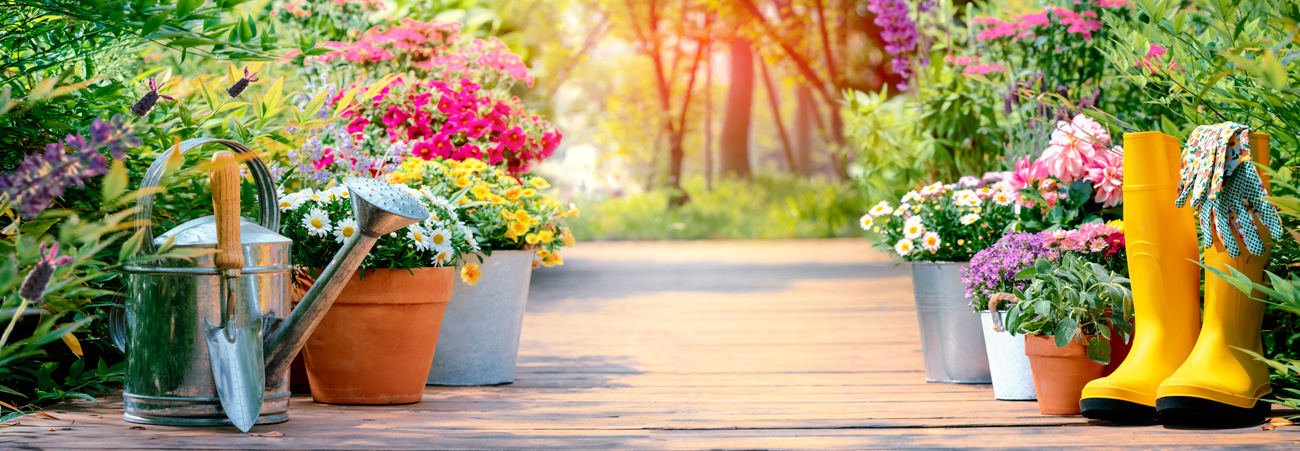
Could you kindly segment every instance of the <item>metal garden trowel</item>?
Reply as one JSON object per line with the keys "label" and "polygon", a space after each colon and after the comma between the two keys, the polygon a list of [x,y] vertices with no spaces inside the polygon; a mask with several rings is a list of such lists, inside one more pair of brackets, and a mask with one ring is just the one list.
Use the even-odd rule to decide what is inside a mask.
{"label": "metal garden trowel", "polygon": [[239,162],[233,153],[222,151],[215,154],[212,160],[214,167],[211,174],[211,184],[217,235],[217,253],[214,257],[215,267],[221,272],[220,290],[222,301],[220,327],[213,326],[206,318],[204,331],[214,380],[222,407],[231,422],[243,432],[249,431],[259,417],[264,399],[264,363],[261,314],[255,316],[250,313],[260,310],[252,308],[239,308],[240,302],[238,283],[244,263],[240,238],[240,189]]}

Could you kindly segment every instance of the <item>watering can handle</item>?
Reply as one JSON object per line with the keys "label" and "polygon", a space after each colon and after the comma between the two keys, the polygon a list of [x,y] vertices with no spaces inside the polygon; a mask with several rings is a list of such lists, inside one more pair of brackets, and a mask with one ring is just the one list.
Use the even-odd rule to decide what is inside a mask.
{"label": "watering can handle", "polygon": [[214,257],[214,262],[217,269],[225,274],[236,274],[245,266],[240,239],[240,189],[239,162],[235,155],[227,151],[218,151],[212,157],[211,187],[217,235],[217,246],[218,252]]}
{"label": "watering can handle", "polygon": [[259,202],[259,225],[273,231],[279,231],[280,216],[278,196],[274,182],[268,169],[255,152],[242,144],[234,141],[211,138],[196,138],[181,142],[165,151],[156,159],[144,176],[140,188],[144,192],[137,202],[138,207],[135,218],[137,228],[145,230],[139,255],[148,255],[155,252],[151,224],[153,205],[153,195],[166,173],[175,171],[177,167],[168,168],[171,159],[183,161],[183,153],[194,148],[208,144],[220,144],[232,150],[245,164],[255,183]]}

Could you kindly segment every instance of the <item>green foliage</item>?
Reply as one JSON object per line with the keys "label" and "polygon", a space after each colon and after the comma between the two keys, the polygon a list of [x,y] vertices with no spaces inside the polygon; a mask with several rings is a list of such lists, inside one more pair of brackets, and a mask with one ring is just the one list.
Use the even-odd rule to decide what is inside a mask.
{"label": "green foliage", "polygon": [[1053,206],[1048,206],[1048,202],[1036,188],[1026,188],[1019,192],[1022,198],[1033,201],[1036,207],[1022,208],[1019,217],[1020,224],[1024,231],[1035,232],[1073,229],[1083,224],[1104,222],[1105,219],[1118,219],[1121,207],[1116,207],[1109,210],[1098,210],[1099,204],[1092,202],[1093,184],[1086,180],[1079,180],[1070,184],[1063,195],[1058,198]]}
{"label": "green foliage", "polygon": [[[0,200],[0,223],[5,224],[0,253],[16,257],[0,265],[0,293],[4,293],[0,308],[0,322],[16,339],[0,345],[0,400],[18,406],[36,406],[64,400],[70,397],[88,398],[93,394],[105,391],[106,384],[120,380],[121,365],[107,365],[105,357],[116,360],[116,351],[109,349],[102,333],[92,329],[98,319],[93,313],[95,308],[105,306],[116,292],[92,287],[98,282],[119,278],[123,266],[166,258],[190,258],[195,252],[176,250],[164,245],[155,255],[138,255],[142,235],[131,226],[135,209],[125,207],[142,194],[133,190],[120,196],[111,195],[116,188],[110,185],[104,193],[111,200],[104,208],[85,215],[66,210],[48,210],[33,220],[21,223],[10,211],[7,200]],[[66,264],[57,267],[39,305],[32,309],[16,292],[40,257],[39,245],[57,243],[62,252],[74,258]],[[95,370],[86,371],[84,359],[96,354],[100,363]],[[68,346],[56,350],[46,346],[61,340]]]}
{"label": "green foliage", "polygon": [[1013,333],[1053,336],[1057,347],[1064,347],[1077,338],[1085,340],[1089,359],[1102,364],[1109,364],[1110,340],[1133,335],[1132,296],[1128,279],[1112,273],[1099,264],[1084,261],[1074,255],[1064,254],[1054,263],[1040,257],[1034,266],[1017,273],[1016,278],[1033,280],[1028,288],[1014,294],[1022,301],[1013,305],[1007,312],[1007,329]]}
{"label": "green foliage", "polygon": [[661,190],[604,199],[582,199],[577,201],[585,210],[581,217],[568,220],[577,240],[734,239],[820,238],[854,236],[853,225],[862,205],[857,190],[848,185],[781,174],[758,174],[750,181],[727,179],[715,182],[712,190],[707,189],[702,178],[689,176],[682,185],[691,194],[691,201],[680,207],[668,207],[672,192]]}

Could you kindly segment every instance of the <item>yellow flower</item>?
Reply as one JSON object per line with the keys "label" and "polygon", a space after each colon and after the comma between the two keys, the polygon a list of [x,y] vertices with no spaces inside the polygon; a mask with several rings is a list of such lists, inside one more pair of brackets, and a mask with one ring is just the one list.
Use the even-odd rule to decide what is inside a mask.
{"label": "yellow flower", "polygon": [[520,195],[522,189],[518,187],[510,187],[504,194],[505,197],[511,200],[517,199]]}
{"label": "yellow flower", "polygon": [[544,230],[537,234],[538,240],[543,243],[547,243],[551,242],[554,238],[554,233],[548,230]]}
{"label": "yellow flower", "polygon": [[551,186],[547,181],[540,177],[537,177],[530,180],[530,184],[539,189],[545,189],[551,187]]}
{"label": "yellow flower", "polygon": [[389,182],[392,184],[403,184],[408,182],[407,178],[404,172],[399,171],[389,174]]}
{"label": "yellow flower", "polygon": [[516,221],[527,224],[532,222],[532,218],[525,210],[521,209],[514,212],[514,217]]}
{"label": "yellow flower", "polygon": [[570,247],[574,246],[575,240],[569,228],[565,227],[562,230],[561,238],[565,245],[565,246]]}
{"label": "yellow flower", "polygon": [[466,188],[472,184],[468,177],[460,176],[455,179],[453,183],[460,188]]}
{"label": "yellow flower", "polygon": [[521,191],[521,196],[526,197],[531,197],[535,196],[537,193],[536,189],[530,188],[526,188]]}
{"label": "yellow flower", "polygon": [[471,201],[466,197],[461,197],[457,202],[458,205],[469,203]]}
{"label": "yellow flower", "polygon": [[539,235],[536,233],[528,233],[525,237],[525,241],[529,244],[537,244],[540,239]]}
{"label": "yellow flower", "polygon": [[1107,224],[1108,227],[1116,231],[1124,231],[1123,223],[1123,219],[1117,219],[1109,222]]}
{"label": "yellow flower", "polygon": [[545,249],[539,249],[536,254],[539,259],[544,259],[548,258],[551,253],[551,252]]}
{"label": "yellow flower", "polygon": [[528,232],[529,227],[528,223],[516,221],[509,224],[509,231],[516,236],[522,236]]}
{"label": "yellow flower", "polygon": [[546,259],[541,260],[544,266],[550,267],[558,265],[563,265],[563,260],[558,252],[551,252]]}
{"label": "yellow flower", "polygon": [[471,189],[471,193],[474,195],[477,200],[485,200],[491,194],[490,190],[487,186],[481,185],[477,185]]}
{"label": "yellow flower", "polygon": [[482,275],[482,272],[478,264],[472,263],[466,263],[462,268],[461,273],[461,277],[464,282],[472,286],[477,284]]}
{"label": "yellow flower", "polygon": [[563,215],[566,217],[573,217],[575,218],[580,216],[580,212],[578,208],[577,208],[575,204],[570,204],[570,210]]}

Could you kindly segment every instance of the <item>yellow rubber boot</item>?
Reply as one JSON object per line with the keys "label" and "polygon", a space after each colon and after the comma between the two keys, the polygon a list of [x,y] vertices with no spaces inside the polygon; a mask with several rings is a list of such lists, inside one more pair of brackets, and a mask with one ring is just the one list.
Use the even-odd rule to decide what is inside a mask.
{"label": "yellow rubber boot", "polygon": [[[1206,272],[1205,277],[1205,308],[1204,321],[1195,347],[1182,366],[1159,386],[1157,404],[1161,418],[1168,423],[1207,427],[1228,427],[1254,425],[1262,422],[1270,412],[1270,404],[1259,399],[1271,393],[1271,383],[1266,365],[1235,347],[1262,353],[1261,330],[1264,306],[1263,302],[1253,299],[1216,275]],[[1228,273],[1229,266],[1247,275],[1252,281],[1259,283],[1271,252],[1270,245],[1263,256],[1249,254],[1240,236],[1236,236],[1241,252],[1237,258],[1230,257],[1216,235],[1213,247],[1204,250],[1205,265]],[[1267,166],[1269,160],[1268,134],[1252,133],[1250,139],[1254,161]],[[1267,229],[1256,220],[1256,225],[1265,243],[1270,244]],[[1257,299],[1263,296],[1257,291],[1251,295]],[[1266,187],[1268,182],[1266,175],[1261,175]]]}
{"label": "yellow rubber boot", "polygon": [[1088,383],[1082,393],[1080,407],[1084,417],[1116,422],[1140,422],[1156,419],[1157,390],[1161,383],[1181,365],[1195,345],[1200,325],[1200,269],[1195,262],[1198,258],[1196,228],[1192,207],[1176,208],[1181,151],[1177,139],[1158,132],[1124,134],[1124,227],[1135,316],[1135,332],[1131,351],[1116,371],[1109,376]]}

